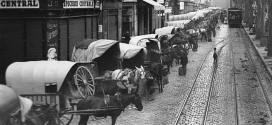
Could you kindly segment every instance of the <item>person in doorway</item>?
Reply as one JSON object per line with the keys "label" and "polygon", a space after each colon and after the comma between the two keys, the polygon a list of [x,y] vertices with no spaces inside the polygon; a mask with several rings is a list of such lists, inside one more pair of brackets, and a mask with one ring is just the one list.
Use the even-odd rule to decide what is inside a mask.
{"label": "person in doorway", "polygon": [[217,53],[216,48],[214,48],[214,52],[213,56],[214,60],[214,62],[216,65],[218,60],[217,59],[218,56]]}
{"label": "person in doorway", "polygon": [[130,39],[130,35],[129,31],[126,31],[125,36],[125,43],[129,44]]}

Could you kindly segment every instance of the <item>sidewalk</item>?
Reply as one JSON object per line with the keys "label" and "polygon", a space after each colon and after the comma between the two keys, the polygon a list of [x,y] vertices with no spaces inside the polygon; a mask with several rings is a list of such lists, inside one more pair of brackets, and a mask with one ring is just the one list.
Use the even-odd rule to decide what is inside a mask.
{"label": "sidewalk", "polygon": [[254,46],[254,47],[257,51],[258,52],[258,56],[262,59],[262,61],[265,65],[265,67],[267,70],[270,77],[271,79],[272,77],[272,57],[268,57],[267,55],[267,51],[265,51],[265,48],[267,47],[261,47],[260,44],[260,39],[256,40],[255,37],[255,35],[250,35],[249,33],[249,29],[248,27],[244,27],[245,30],[251,41]]}

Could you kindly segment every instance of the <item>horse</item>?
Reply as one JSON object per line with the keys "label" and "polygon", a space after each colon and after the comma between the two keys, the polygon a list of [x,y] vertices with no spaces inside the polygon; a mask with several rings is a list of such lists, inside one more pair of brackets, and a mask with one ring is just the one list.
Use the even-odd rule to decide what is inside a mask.
{"label": "horse", "polygon": [[166,65],[167,67],[168,72],[169,71],[168,73],[170,74],[170,68],[172,65],[172,60],[171,53],[163,53],[162,60],[162,65]]}
{"label": "horse", "polygon": [[154,89],[152,89],[152,87],[154,84],[154,78],[150,71],[145,69],[141,66],[141,68],[136,67],[135,72],[135,80],[134,78],[135,83],[138,83],[138,91],[137,91],[140,95],[142,97],[146,96],[149,101],[153,100],[153,98],[150,98],[154,91]]}
{"label": "horse", "polygon": [[176,61],[176,64],[179,65],[180,63],[180,57],[181,59],[180,54],[180,50],[183,48],[179,45],[175,45],[172,47],[171,56],[171,60],[172,58],[171,63],[172,64],[175,58]]}
{"label": "horse", "polygon": [[[79,101],[77,105],[77,109],[80,110],[87,110],[94,109],[92,110],[99,109],[107,109],[104,111],[100,111],[94,114],[94,116],[99,117],[104,117],[111,116],[112,121],[112,125],[115,125],[117,118],[125,108],[126,107],[131,103],[135,105],[138,111],[140,111],[143,109],[143,105],[142,104],[141,99],[138,94],[120,95],[122,94],[118,93],[117,94],[113,96],[109,96],[110,98],[108,102],[105,101],[103,96],[90,96],[86,98]],[[80,118],[79,125],[87,125],[88,119],[89,119],[89,115],[80,115]],[[109,107],[108,106],[116,108],[117,109],[109,110],[108,111]]]}
{"label": "horse", "polygon": [[[157,83],[159,88],[159,92],[163,92],[163,87],[164,87],[162,83],[162,77],[163,67],[165,67],[161,64],[157,63],[152,63],[151,65],[151,69],[147,69],[147,71],[149,71],[154,78],[154,79]],[[171,68],[167,66],[167,72],[169,73],[169,70],[168,69]]]}
{"label": "horse", "polygon": [[124,69],[118,69],[114,70],[111,74],[111,79],[115,79],[124,80],[128,81],[126,83],[121,85],[119,84],[118,83],[119,88],[127,89],[128,90],[128,94],[132,93],[130,92],[134,90],[135,90],[136,86],[137,88],[137,84],[138,83],[134,82],[135,76],[135,70],[130,69],[126,68],[127,69],[122,70]]}

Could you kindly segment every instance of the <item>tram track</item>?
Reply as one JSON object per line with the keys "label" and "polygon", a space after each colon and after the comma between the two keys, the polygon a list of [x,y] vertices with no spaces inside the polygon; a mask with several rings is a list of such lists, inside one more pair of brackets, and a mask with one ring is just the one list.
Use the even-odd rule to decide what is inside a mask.
{"label": "tram track", "polygon": [[235,121],[235,125],[239,125],[239,121],[238,106],[237,92],[236,83],[236,79],[235,75],[236,75],[235,69],[234,54],[233,40],[232,39],[231,46],[231,52],[232,68],[233,84],[234,100],[234,113]]}
{"label": "tram track", "polygon": [[[199,77],[201,72],[204,67],[204,65],[207,60],[207,58],[213,50],[213,48],[211,48],[207,53],[202,62],[201,65],[196,74],[193,81],[193,84],[189,91],[186,95],[186,97],[183,102],[179,109],[179,111],[176,117],[175,118],[177,119],[175,119],[173,124],[175,125],[179,125],[183,123],[180,123],[181,116],[185,113],[184,112],[186,105],[189,105],[189,103],[188,103],[194,89],[197,82],[198,77]],[[203,118],[201,119],[203,119],[201,123],[205,123],[206,115],[207,115],[207,111],[209,106],[209,102],[213,85],[214,76],[216,71],[216,67],[214,65],[213,67],[211,82],[208,84],[210,84],[209,89],[208,96],[207,99],[209,100],[204,102],[206,103],[205,105]],[[221,45],[222,46],[220,48],[224,47],[227,44],[223,42],[226,40],[224,39],[222,40],[216,44],[215,45],[216,47]],[[224,44],[222,45],[220,44]]]}
{"label": "tram track", "polygon": [[[269,113],[268,117],[272,115],[272,105],[269,99],[268,93],[265,89],[264,83],[263,79],[265,79],[265,78],[262,78],[264,73],[260,71],[258,71],[257,66],[257,65],[254,61],[253,57],[256,52],[252,47],[248,41],[248,35],[247,37],[243,28],[236,29],[231,29],[232,35],[237,35],[236,37],[232,37],[232,39],[230,43],[229,42],[230,46],[232,65],[232,80],[233,88],[232,88],[234,98],[233,103],[234,112],[233,117],[235,121],[235,125],[243,124],[245,122],[250,123],[248,122],[253,122],[252,125],[255,121],[245,121],[245,119],[255,119],[257,118],[257,122],[259,123],[263,122],[264,124],[269,123],[269,120],[265,121],[259,121],[263,119],[261,115],[262,114]],[[244,44],[245,51],[243,51],[245,55],[245,58],[249,61],[247,65],[245,66],[251,67],[245,75],[254,74],[249,76],[253,77],[256,76],[256,82],[258,85],[260,89],[254,91],[260,91],[260,93],[263,97],[264,98],[260,97],[259,98],[264,100],[267,106],[261,106],[260,108],[260,104],[256,103],[255,99],[251,100],[251,98],[249,104],[242,108],[242,104],[246,102],[241,103],[242,100],[238,98],[244,98],[237,94],[244,94],[240,92],[241,86],[243,89],[243,85],[238,82],[240,81],[236,79],[240,77],[241,77],[241,73],[239,68],[235,66],[235,58],[236,58],[236,62],[238,58],[237,55],[235,56],[234,46],[238,45],[233,42],[237,42],[241,44]],[[254,116],[253,116],[245,118],[242,114],[242,113],[245,109],[247,106],[251,107],[255,107],[246,109],[249,111],[246,112],[251,112],[260,113],[258,117],[255,113]],[[251,97],[258,96],[260,96],[257,94],[255,94]],[[265,80],[270,80],[267,82],[271,83],[271,79],[267,79]],[[202,125],[206,125],[207,124],[203,121]],[[264,107],[268,107],[266,108],[270,111],[266,111]],[[237,86],[240,86],[240,89],[237,88]],[[239,106],[239,102],[240,104],[241,102],[240,107]],[[249,51],[253,51],[253,53],[251,52]],[[207,112],[205,116],[207,116]],[[209,92],[212,92],[212,88],[211,91]],[[206,103],[209,103],[209,99],[208,102]],[[209,108],[209,104],[208,107],[206,108]],[[236,39],[238,40],[233,40]],[[205,117],[204,120],[205,121]]]}

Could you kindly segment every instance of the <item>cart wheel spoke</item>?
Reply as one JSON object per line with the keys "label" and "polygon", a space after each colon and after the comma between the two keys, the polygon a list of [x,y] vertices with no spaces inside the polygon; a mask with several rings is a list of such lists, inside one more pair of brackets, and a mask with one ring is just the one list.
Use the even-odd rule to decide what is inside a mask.
{"label": "cart wheel spoke", "polygon": [[77,75],[78,78],[76,79],[78,80],[79,77],[82,81],[83,79],[83,77],[78,74]]}
{"label": "cart wheel spoke", "polygon": [[89,95],[93,95],[93,90],[89,85],[88,87],[88,91]]}

